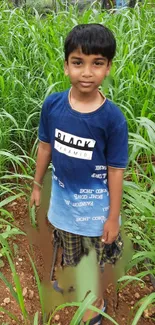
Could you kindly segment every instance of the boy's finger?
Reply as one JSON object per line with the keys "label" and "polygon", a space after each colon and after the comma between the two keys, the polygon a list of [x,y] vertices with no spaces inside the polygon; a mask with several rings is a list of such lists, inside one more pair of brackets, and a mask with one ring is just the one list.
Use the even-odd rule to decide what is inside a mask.
{"label": "boy's finger", "polygon": [[39,207],[40,205],[40,200],[38,199],[36,199],[34,203],[36,207]]}
{"label": "boy's finger", "polygon": [[32,208],[34,204],[35,207],[39,207],[40,205],[40,200],[37,198],[32,197],[30,200],[30,207]]}
{"label": "boy's finger", "polygon": [[108,232],[106,231],[104,231],[102,239],[102,242],[105,242],[105,244],[108,239]]}
{"label": "boy's finger", "polygon": [[117,238],[109,236],[107,241],[106,244],[112,244],[115,240]]}
{"label": "boy's finger", "polygon": [[34,199],[31,198],[30,201],[30,206],[32,209],[32,207],[34,203]]}

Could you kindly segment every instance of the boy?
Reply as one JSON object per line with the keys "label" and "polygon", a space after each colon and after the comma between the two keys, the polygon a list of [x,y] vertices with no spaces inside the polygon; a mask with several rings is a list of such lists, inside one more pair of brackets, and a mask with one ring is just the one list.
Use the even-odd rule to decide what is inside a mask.
{"label": "boy", "polygon": [[[106,262],[110,262],[114,264],[121,254],[122,244],[119,232],[119,219],[122,194],[123,174],[127,164],[128,143],[127,138],[127,123],[119,108],[105,97],[98,89],[105,77],[109,74],[112,62],[116,49],[116,42],[111,30],[99,24],[82,24],[74,27],[65,40],[65,63],[64,67],[65,73],[69,77],[72,86],[70,90],[50,95],[44,102],[41,115],[39,130],[39,144],[34,185],[31,198],[31,205],[39,206],[40,198],[40,186],[35,183],[42,184],[43,178],[51,159],[53,164],[52,191],[48,216],[49,220],[58,231],[63,244],[63,259],[64,265],[71,266],[77,265],[83,254],[87,253],[88,242],[95,248],[99,265],[102,271]],[[102,317],[96,313],[89,324],[101,324]],[[102,299],[100,307],[105,312],[105,303]],[[89,318],[86,314],[84,322]],[[56,284],[55,289],[60,289]]]}

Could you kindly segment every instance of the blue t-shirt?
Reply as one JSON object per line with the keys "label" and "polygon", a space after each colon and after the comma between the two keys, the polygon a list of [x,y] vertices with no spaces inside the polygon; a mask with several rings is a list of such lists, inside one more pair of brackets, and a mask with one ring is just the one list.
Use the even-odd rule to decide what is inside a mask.
{"label": "blue t-shirt", "polygon": [[101,236],[103,232],[103,227],[109,212],[109,196],[107,180],[107,166],[111,166],[117,168],[125,168],[127,164],[128,148],[128,139],[127,124],[124,116],[119,108],[113,103],[107,99],[97,110],[89,113],[81,113],[71,108],[68,97],[69,91],[51,94],[43,104],[40,121],[39,132],[39,139],[44,142],[50,143],[52,148],[52,161],[53,165],[52,176],[52,190],[48,215],[49,222],[57,228],[76,234],[87,236]]}

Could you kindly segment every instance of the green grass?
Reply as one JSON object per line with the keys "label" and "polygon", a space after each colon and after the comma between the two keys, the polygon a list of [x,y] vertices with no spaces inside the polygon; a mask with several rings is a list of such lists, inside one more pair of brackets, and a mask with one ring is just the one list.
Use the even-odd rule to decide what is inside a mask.
{"label": "green grass", "polygon": [[[105,12],[101,12],[97,4],[80,14],[76,8],[72,7],[67,11],[62,7],[43,18],[36,11],[34,16],[30,11],[20,9],[10,10],[5,3],[1,5],[0,36],[0,153],[0,194],[2,198],[0,205],[0,211],[1,215],[0,226],[3,231],[1,237],[1,250],[8,259],[17,291],[16,295],[11,286],[1,273],[1,278],[10,289],[14,298],[19,304],[24,317],[28,317],[24,304],[18,276],[15,269],[12,256],[7,245],[8,238],[21,234],[20,230],[14,227],[12,214],[7,211],[6,205],[21,196],[25,196],[29,199],[34,172],[37,147],[37,130],[42,102],[50,93],[63,90],[69,87],[69,82],[63,72],[63,42],[66,35],[73,26],[80,23],[100,22],[112,29],[117,39],[117,54],[113,64],[111,74],[105,81],[102,87],[103,92],[121,108],[127,119],[129,128],[129,166],[126,172],[126,178],[124,184],[123,211],[125,231],[137,248],[132,259],[128,264],[127,271],[136,265],[137,271],[137,278],[141,280],[147,275],[155,275],[155,207],[154,202],[155,186],[154,182],[155,176],[155,166],[152,161],[155,154],[155,113],[154,109],[155,91],[155,7],[149,8],[146,1],[144,7],[140,6],[133,10],[124,10],[123,13],[113,14]],[[43,315],[44,313],[39,279],[37,275],[35,266],[31,260],[38,287]],[[135,278],[122,278],[119,283],[119,287],[126,285]],[[146,297],[143,306],[154,302],[154,294]],[[132,325],[135,325],[142,312],[142,306],[135,315],[135,319]],[[37,310],[34,319],[34,325],[38,324],[38,315]],[[35,224],[35,217],[33,212],[30,220]],[[150,266],[144,262],[149,258]],[[83,307],[79,304],[80,308],[79,315]]]}

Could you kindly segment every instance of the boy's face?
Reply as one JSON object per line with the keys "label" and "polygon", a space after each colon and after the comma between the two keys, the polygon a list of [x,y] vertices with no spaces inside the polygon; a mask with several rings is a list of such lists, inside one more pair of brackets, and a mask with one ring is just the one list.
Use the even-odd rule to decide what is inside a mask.
{"label": "boy's face", "polygon": [[68,62],[65,61],[65,74],[69,76],[71,83],[73,88],[75,88],[81,93],[91,93],[99,87],[106,76],[109,74],[111,66],[111,62],[109,62],[107,58],[99,54],[94,54],[86,55],[82,53],[81,49],[77,49],[69,55]]}

